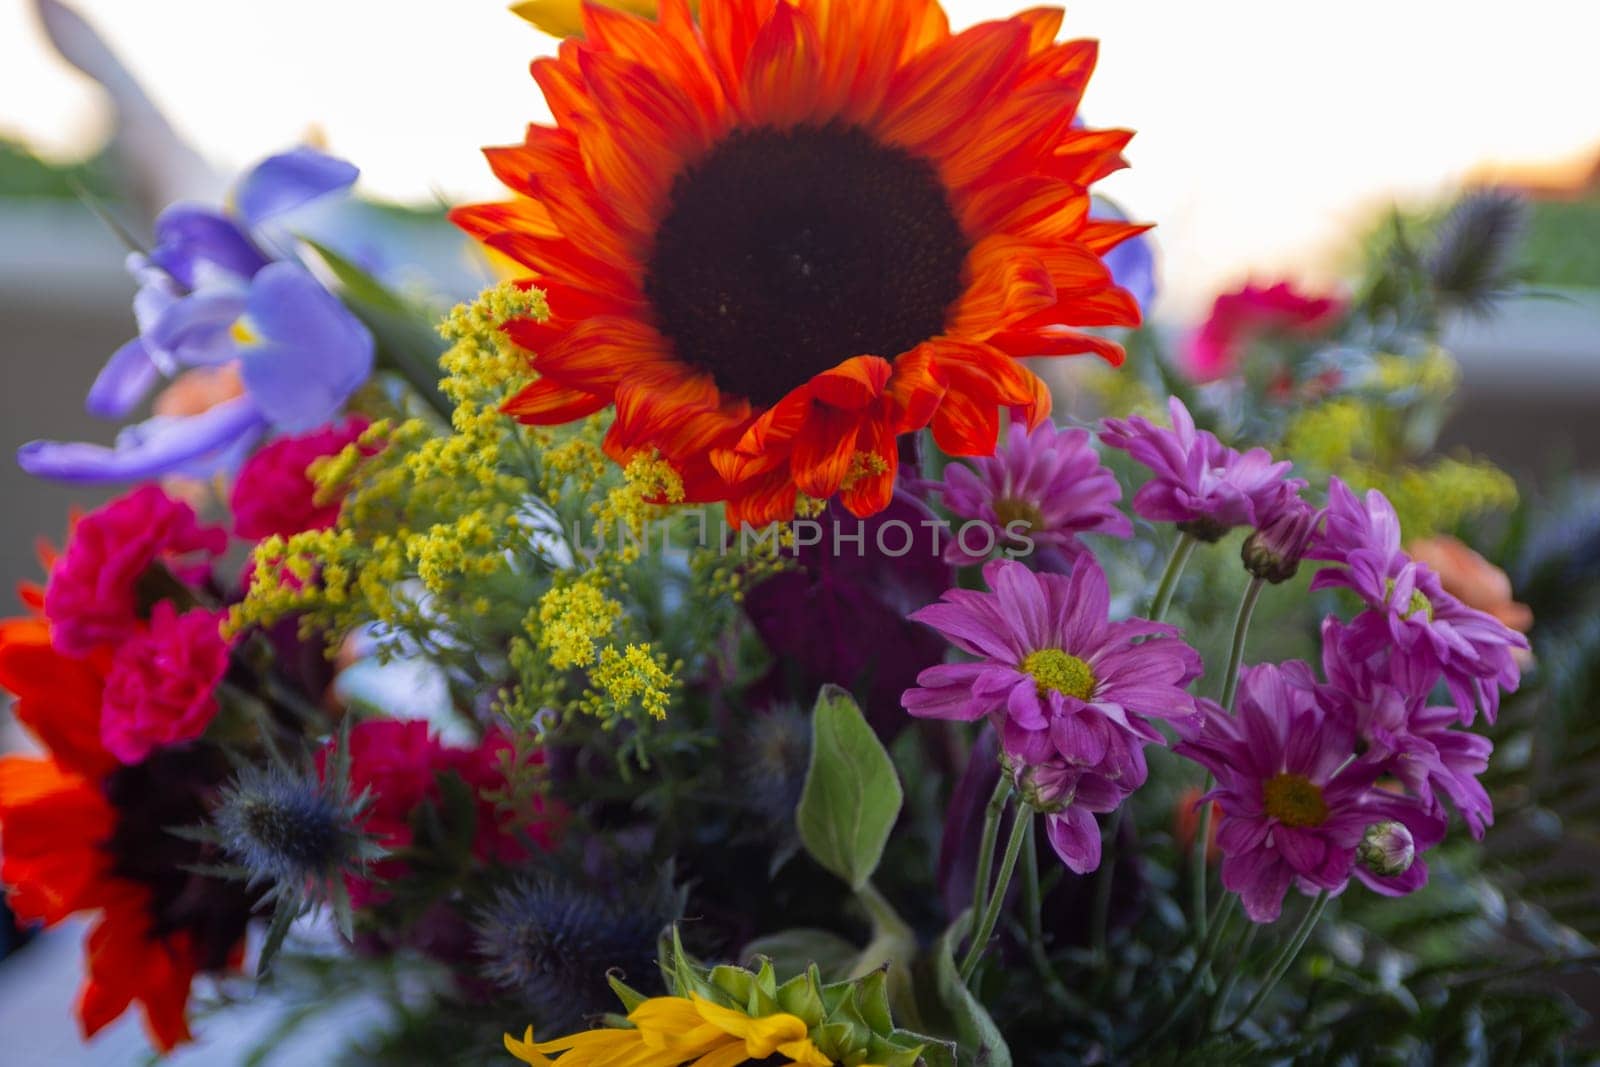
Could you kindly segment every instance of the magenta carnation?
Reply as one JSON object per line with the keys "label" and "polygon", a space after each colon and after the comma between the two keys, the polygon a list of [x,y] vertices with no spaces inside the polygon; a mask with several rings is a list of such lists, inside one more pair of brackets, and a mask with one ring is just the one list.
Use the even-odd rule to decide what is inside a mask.
{"label": "magenta carnation", "polygon": [[219,709],[214,692],[228,669],[230,647],[220,634],[222,615],[197,608],[179,615],[170,602],[160,601],[153,608],[148,630],[121,644],[112,660],[103,692],[100,728],[102,745],[123,764],[132,765],[144,761],[154,749],[200,738]]}
{"label": "magenta carnation", "polygon": [[[1293,661],[1280,667],[1267,664],[1241,672],[1236,715],[1209,713],[1197,732],[1174,750],[1210,770],[1218,784],[1201,802],[1216,801],[1222,815],[1217,841],[1223,854],[1222,885],[1239,895],[1249,917],[1256,922],[1274,922],[1291,883],[1308,892],[1342,890],[1353,873],[1379,892],[1398,896],[1426,884],[1427,868],[1420,855],[1444,837],[1444,820],[1425,811],[1417,801],[1374,787],[1383,770],[1375,761],[1353,760],[1357,738],[1349,721],[1326,710],[1309,666]],[[1408,828],[1418,857],[1405,871],[1384,877],[1357,865],[1357,851],[1369,826],[1391,820]]]}
{"label": "magenta carnation", "polygon": [[1085,554],[1067,576],[1035,573],[1016,561],[995,560],[983,569],[991,592],[950,589],[939,602],[913,613],[910,618],[931,626],[978,661],[935,666],[920,673],[917,687],[905,691],[903,705],[914,716],[969,721],[990,717],[999,732],[1005,754],[1016,764],[1032,767],[1059,761],[1071,769],[1089,771],[1131,790],[1143,782],[1146,772],[1142,746],[1163,740],[1149,719],[1179,719],[1194,714],[1196,704],[1185,688],[1202,671],[1199,655],[1177,637],[1176,627],[1140,620],[1108,621],[1109,597],[1105,575],[1092,556]]}
{"label": "magenta carnation", "polygon": [[65,550],[52,569],[43,605],[56,649],[66,655],[82,657],[103,646],[118,646],[142,631],[152,593],[144,585],[157,565],[179,580],[203,575],[211,557],[226,551],[227,533],[220,527],[200,526],[190,505],[173,499],[157,486],[146,485],[110,502],[76,522]]}
{"label": "magenta carnation", "polygon": [[308,468],[319,458],[335,455],[359,439],[368,426],[367,420],[354,416],[340,425],[330,425],[304,435],[281,437],[257,451],[243,466],[233,487],[230,502],[237,536],[256,541],[272,535],[287,536],[304,531],[330,528],[338,518],[340,501],[317,502],[316,488],[308,474]]}
{"label": "magenta carnation", "polygon": [[982,539],[970,533],[953,538],[946,551],[946,560],[957,565],[983,562],[995,545],[1019,549],[1031,540],[1033,550],[1058,554],[1068,563],[1086,551],[1078,535],[1092,532],[1131,537],[1132,524],[1117,506],[1122,494],[1114,475],[1100,463],[1087,431],[1061,429],[1046,420],[1030,432],[1020,423],[1012,423],[1003,446],[992,456],[974,459],[971,467],[955,462],[946,469],[943,484],[938,487],[944,506],[959,518],[986,525],[992,531]]}
{"label": "magenta carnation", "polygon": [[1339,479],[1332,480],[1325,528],[1306,555],[1340,565],[1320,570],[1310,588],[1348,588],[1362,598],[1368,608],[1351,621],[1340,642],[1347,655],[1359,661],[1389,651],[1405,660],[1407,675],[1428,686],[1443,678],[1463,722],[1469,725],[1480,707],[1492,723],[1498,709],[1501,691],[1514,692],[1521,679],[1514,651],[1528,648],[1527,639],[1486,613],[1469,608],[1444,590],[1436,573],[1401,550],[1401,527],[1391,503],[1377,490],[1367,492],[1364,502]]}
{"label": "magenta carnation", "polygon": [[1177,397],[1168,400],[1172,429],[1163,428],[1140,416],[1106,420],[1100,435],[1104,444],[1124,451],[1154,473],[1135,495],[1132,506],[1139,515],[1156,522],[1172,522],[1202,540],[1215,541],[1234,526],[1257,526],[1278,507],[1283,497],[1298,492],[1306,483],[1286,476],[1292,465],[1289,461],[1275,462],[1266,450],[1257,448],[1241,453],[1224,445],[1209,431],[1198,431],[1188,410]]}
{"label": "magenta carnation", "polygon": [[1218,295],[1205,323],[1189,339],[1183,350],[1183,367],[1190,378],[1197,381],[1208,381],[1228,376],[1237,370],[1252,343],[1263,337],[1275,335],[1314,337],[1328,330],[1344,312],[1344,303],[1337,298],[1304,295],[1287,283],[1281,282],[1268,287],[1247,284],[1237,291]]}

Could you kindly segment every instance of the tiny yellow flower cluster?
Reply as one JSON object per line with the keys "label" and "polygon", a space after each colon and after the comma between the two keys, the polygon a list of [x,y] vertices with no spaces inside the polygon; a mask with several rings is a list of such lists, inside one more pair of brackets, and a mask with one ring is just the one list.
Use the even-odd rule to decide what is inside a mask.
{"label": "tiny yellow flower cluster", "polygon": [[563,583],[558,580],[541,598],[538,606],[535,635],[539,646],[548,653],[551,666],[558,670],[589,666],[596,661],[595,643],[610,636],[623,612],[622,605],[607,596],[603,588],[603,575],[592,569],[574,581]]}
{"label": "tiny yellow flower cluster", "polygon": [[851,489],[863,479],[885,473],[889,469],[887,464],[878,454],[871,452],[857,451],[852,454],[841,488],[845,490]]}
{"label": "tiny yellow flower cluster", "polygon": [[[603,536],[612,536],[619,532],[627,532],[639,536],[646,534],[651,523],[670,516],[674,505],[681,504],[686,496],[680,475],[668,464],[652,451],[635,456],[624,469],[622,484],[613,487],[603,501],[597,502],[593,509],[597,531]],[[636,555],[637,547],[630,547],[626,552]]]}
{"label": "tiny yellow flower cluster", "polygon": [[1454,393],[1460,381],[1459,365],[1442,346],[1434,345],[1418,358],[1386,353],[1375,357],[1371,380],[1374,386],[1384,393],[1395,394],[1410,390],[1417,390],[1428,396],[1443,399]]}
{"label": "tiny yellow flower cluster", "polygon": [[1371,413],[1368,405],[1353,399],[1332,399],[1318,405],[1308,407],[1294,417],[1287,427],[1281,451],[1282,456],[1293,459],[1299,467],[1337,472],[1352,458],[1354,443],[1369,439],[1372,432]]}
{"label": "tiny yellow flower cluster", "polygon": [[601,446],[605,423],[603,419],[592,418],[580,424],[576,433],[564,440],[542,442],[538,456],[539,464],[538,488],[543,499],[553,506],[559,506],[570,494],[580,498],[588,496],[613,469]]}
{"label": "tiny yellow flower cluster", "polygon": [[[1445,457],[1418,464],[1388,458],[1381,447],[1384,440],[1381,421],[1387,413],[1372,402],[1343,397],[1299,412],[1289,425],[1279,454],[1293,458],[1301,471],[1337,475],[1359,491],[1372,488],[1382,491],[1394,505],[1407,537],[1424,537],[1453,529],[1466,517],[1515,507],[1518,496],[1514,479],[1491,463],[1478,459]],[[1421,378],[1432,378],[1432,389],[1454,365],[1445,357],[1444,370],[1423,371]]]}
{"label": "tiny yellow flower cluster", "polygon": [[678,674],[682,668],[682,663],[669,664],[664,654],[654,651],[651,643],[629,644],[621,651],[614,645],[609,645],[601,651],[598,664],[589,674],[591,689],[581,700],[584,710],[608,723],[629,717],[629,711],[635,706],[656,720],[665,719],[674,694],[679,687]]}

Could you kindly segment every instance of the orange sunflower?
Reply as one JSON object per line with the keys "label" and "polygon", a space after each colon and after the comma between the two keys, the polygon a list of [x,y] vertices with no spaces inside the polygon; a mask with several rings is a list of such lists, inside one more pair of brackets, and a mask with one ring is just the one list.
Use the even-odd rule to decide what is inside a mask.
{"label": "orange sunflower", "polygon": [[1119,167],[1130,131],[1076,128],[1075,112],[1097,57],[1094,41],[1055,42],[1062,13],[1042,8],[952,34],[937,0],[702,0],[697,21],[685,0],[662,0],[656,21],[585,4],[583,34],[532,65],[556,124],[531,126],[522,145],[486,150],[492,169],[520,198],[455,210],[456,224],[530,270],[549,298],[551,319],[507,322],[507,334],[529,351],[537,379],[504,407],[525,423],[558,424],[615,406],[606,449],[618,462],[652,450],[678,470],[690,501],[727,500],[730,521],[760,523],[793,515],[799,493],[821,500],[836,495],[858,516],[880,511],[890,499],[898,461],[897,436],[930,426],[940,448],[958,456],[992,453],[1003,406],[1034,422],[1048,415],[1048,393],[1018,357],[1093,352],[1117,364],[1121,347],[1077,328],[1138,324],[1136,300],[1114,284],[1101,256],[1144,227],[1089,218],[1089,185]]}
{"label": "orange sunflower", "polygon": [[[0,620],[0,687],[15,695],[14,713],[50,753],[46,758],[0,757],[0,880],[10,889],[10,905],[20,919],[51,925],[77,913],[98,913],[86,943],[86,978],[77,1007],[85,1037],[94,1034],[138,1001],[153,1043],[164,1052],[189,1039],[186,1011],[191,984],[197,973],[238,966],[252,901],[238,885],[187,873],[181,866],[201,861],[200,847],[172,836],[167,828],[201,821],[204,794],[226,775],[227,763],[218,751],[195,747],[162,751],[140,765],[124,768],[103,749],[98,735],[106,658],[72,659],[53,650],[46,620],[30,617]],[[37,609],[38,594],[27,590],[24,597]]]}

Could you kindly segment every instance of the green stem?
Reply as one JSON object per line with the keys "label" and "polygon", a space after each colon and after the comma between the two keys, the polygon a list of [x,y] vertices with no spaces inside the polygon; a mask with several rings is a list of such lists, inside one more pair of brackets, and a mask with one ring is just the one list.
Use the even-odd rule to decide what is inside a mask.
{"label": "green stem", "polygon": [[1228,1027],[1226,1032],[1231,1032],[1239,1028],[1265,1001],[1274,990],[1288,971],[1309,939],[1324,911],[1330,898],[1328,892],[1324,890],[1307,910],[1296,930],[1268,971],[1267,976],[1246,1006]]}
{"label": "green stem", "polygon": [[[1265,582],[1260,578],[1252,578],[1245,590],[1237,612],[1229,658],[1224,677],[1220,704],[1228,713],[1232,713],[1250,623]],[[1193,888],[1193,914],[1199,926],[1197,932],[1202,935],[1206,932],[1205,917],[1207,909],[1208,869],[1207,863],[1212,814],[1212,804],[1202,802],[1192,856]],[[1210,789],[1211,777],[1208,771],[1204,776],[1201,789],[1202,796]]]}
{"label": "green stem", "polygon": [[1095,958],[1103,964],[1107,957],[1109,910],[1114,868],[1118,858],[1120,829],[1127,805],[1122,805],[1112,814],[1107,828],[1100,867],[1095,873],[1094,894],[1091,917],[1091,945]]}
{"label": "green stem", "polygon": [[1208,1031],[1215,1030],[1220,1023],[1228,1002],[1236,986],[1255,938],[1260,928],[1260,924],[1250,922],[1233,955],[1233,962],[1227,973],[1222,985],[1213,1002],[1207,1026]]}
{"label": "green stem", "polygon": [[1209,925],[1211,932],[1202,943],[1173,1007],[1158,1026],[1146,1032],[1114,1061],[1121,1062],[1137,1062],[1134,1054],[1154,1044],[1185,1016],[1204,984],[1209,973],[1210,962],[1232,917],[1237,898],[1230,895],[1218,901],[1216,911]]}
{"label": "green stem", "polygon": [[1065,1003],[1069,998],[1066,990],[1050,961],[1044,946],[1044,936],[1042,924],[1042,909],[1043,897],[1040,885],[1037,837],[1034,819],[1029,818],[1030,829],[1025,838],[1022,862],[1026,929],[1029,952],[1036,969],[1050,996],[1059,1003]]}
{"label": "green stem", "polygon": [[987,894],[992,872],[994,854],[1001,819],[1007,798],[1012,788],[1012,781],[1003,767],[996,787],[988,802],[974,880],[974,891],[972,911],[975,920],[983,914],[987,905]]}
{"label": "green stem", "polygon": [[1163,618],[1169,607],[1176,589],[1177,582],[1199,541],[1188,533],[1180,533],[1166,565],[1153,600],[1149,617],[1153,621],[1158,621]]}
{"label": "green stem", "polygon": [[1254,611],[1265,583],[1262,578],[1252,578],[1246,588],[1237,613],[1227,672],[1224,679],[1220,703],[1231,714],[1246,642],[1247,634]]}
{"label": "green stem", "polygon": [[1025,803],[1019,803],[1013,819],[1013,824],[996,882],[980,925],[972,937],[967,954],[961,965],[960,976],[963,982],[969,982],[994,932],[1025,839],[1031,829],[1033,809]]}

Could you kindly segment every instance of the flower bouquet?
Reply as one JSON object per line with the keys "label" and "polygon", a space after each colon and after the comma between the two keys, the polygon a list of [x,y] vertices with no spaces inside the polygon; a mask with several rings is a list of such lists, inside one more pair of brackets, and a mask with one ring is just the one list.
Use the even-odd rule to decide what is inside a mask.
{"label": "flower bouquet", "polygon": [[[1508,700],[1535,662],[1505,575],[1449,534],[1504,529],[1517,487],[1485,461],[1432,451],[1455,381],[1440,326],[1510,286],[1517,203],[1494,192],[1467,197],[1440,223],[1397,227],[1349,294],[1254,286],[1220,299],[1209,324],[1172,353],[1139,319],[1154,290],[1147,228],[1092,194],[1132,136],[1078,119],[1097,45],[1058,38],[1062,14],[1045,8],[956,30],[934,0],[649,0],[583,5],[534,0],[517,11],[567,40],[532,67],[554,119],[486,156],[513,198],[450,211],[502,278],[453,310],[392,280],[314,223],[358,178],[354,166],[307,147],[271,157],[239,179],[228,207],[174,205],[130,256],[138,330],[89,387],[90,412],[124,421],[161,385],[154,413],[106,445],[24,444],[18,461],[38,477],[133,486],[72,522],[0,634],[0,681],[42,751],[0,760],[0,875],[23,922],[90,918],[78,1015],[87,1036],[136,1009],[158,1051],[219,1035],[240,1001],[284,1003],[263,1056],[311,1019],[333,1019],[358,1062],[936,1067],[1158,1062],[1556,1062],[1580,1022],[1559,975],[1593,962],[1594,917],[1565,914],[1534,875],[1559,846],[1529,829],[1593,743],[1558,706],[1570,676]],[[1080,354],[1108,366],[1059,376],[1048,358]],[[1497,807],[1520,828],[1495,852]],[[355,997],[382,1005],[345,1030]]]}

